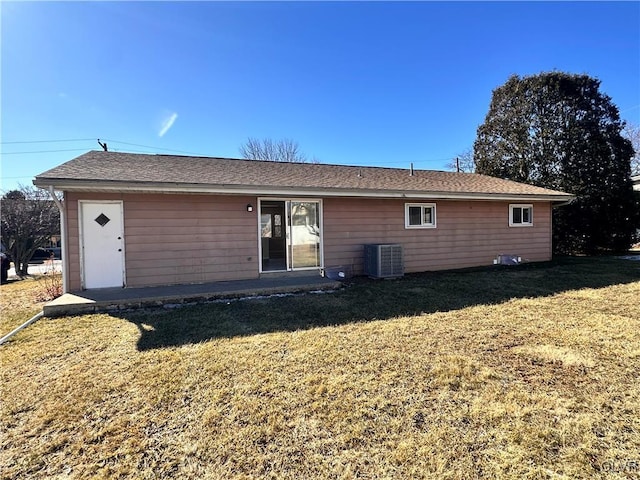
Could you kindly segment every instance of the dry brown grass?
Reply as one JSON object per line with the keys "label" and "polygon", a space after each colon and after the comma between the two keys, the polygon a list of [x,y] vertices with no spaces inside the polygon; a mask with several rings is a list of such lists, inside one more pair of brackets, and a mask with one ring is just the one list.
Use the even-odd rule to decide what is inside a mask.
{"label": "dry brown grass", "polygon": [[41,284],[36,277],[28,277],[23,280],[13,280],[4,285],[0,286],[0,336],[2,336],[20,325],[37,313],[42,310],[42,306],[47,302],[37,300],[41,290]]}
{"label": "dry brown grass", "polygon": [[[489,478],[638,478],[640,471],[640,276],[630,269],[623,275],[581,262],[578,273],[572,265],[555,269],[459,273],[389,282],[362,282],[338,294],[217,304],[178,310],[133,313],[120,317],[100,315],[40,320],[0,349],[2,390],[0,453],[2,478],[50,477],[59,478],[445,478],[458,479]],[[556,288],[556,293],[521,295],[514,299],[450,308],[425,309],[423,314],[378,317],[374,311],[362,311],[362,321],[340,321],[338,312],[371,290],[378,300],[388,290],[387,302],[401,301],[402,295],[443,296],[455,286],[492,283],[492,287],[537,277],[540,282],[563,275],[590,276],[597,288]],[[336,324],[278,330],[272,326],[257,334],[268,313],[285,318],[291,310],[308,317],[327,310],[335,312]],[[210,330],[188,341],[174,342],[181,328],[203,328],[195,320],[207,323],[234,321],[235,330]]]}

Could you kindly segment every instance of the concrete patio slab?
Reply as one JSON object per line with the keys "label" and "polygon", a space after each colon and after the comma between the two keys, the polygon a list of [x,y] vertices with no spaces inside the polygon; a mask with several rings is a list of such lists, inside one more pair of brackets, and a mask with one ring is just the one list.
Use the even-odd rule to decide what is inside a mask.
{"label": "concrete patio slab", "polygon": [[217,299],[304,292],[319,290],[330,290],[339,288],[341,283],[317,275],[307,276],[278,277],[236,281],[219,282],[198,284],[135,288],[113,288],[89,290],[68,293],[46,304],[43,309],[45,316],[52,317],[150,307],[157,307],[169,304],[200,303]]}

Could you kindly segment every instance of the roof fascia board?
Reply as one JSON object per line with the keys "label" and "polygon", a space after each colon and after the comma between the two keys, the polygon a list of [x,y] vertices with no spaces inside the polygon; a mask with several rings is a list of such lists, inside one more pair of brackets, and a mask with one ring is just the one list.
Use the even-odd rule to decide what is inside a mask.
{"label": "roof fascia board", "polygon": [[357,190],[349,189],[335,189],[264,187],[227,185],[205,186],[201,185],[136,183],[111,182],[107,183],[91,182],[68,182],[56,180],[41,179],[34,180],[34,185],[41,188],[48,188],[52,185],[55,190],[64,191],[86,191],[112,193],[127,192],[177,194],[213,194],[236,195],[278,195],[287,197],[291,196],[340,197],[397,198],[415,199],[422,198],[461,200],[485,200],[522,201],[526,200],[539,201],[566,201],[574,199],[572,195],[520,194],[500,194],[464,192],[410,191],[361,189]]}

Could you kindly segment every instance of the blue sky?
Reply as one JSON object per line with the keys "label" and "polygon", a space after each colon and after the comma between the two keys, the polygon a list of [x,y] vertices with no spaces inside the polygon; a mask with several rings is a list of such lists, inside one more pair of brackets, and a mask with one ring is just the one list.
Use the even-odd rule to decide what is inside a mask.
{"label": "blue sky", "polygon": [[161,153],[189,152],[201,155],[239,157],[238,147],[249,137],[298,140],[303,152],[325,163],[406,167],[413,161],[416,168],[445,169],[446,162],[471,146],[487,112],[493,89],[503,84],[511,74],[525,75],[554,70],[588,74],[601,80],[601,90],[612,98],[626,121],[640,125],[640,3],[408,2],[326,2],[274,3],[172,2],[54,3],[2,2],[1,91],[2,191],[30,182],[36,174],[92,149],[100,149],[95,139],[106,139],[110,150]]}

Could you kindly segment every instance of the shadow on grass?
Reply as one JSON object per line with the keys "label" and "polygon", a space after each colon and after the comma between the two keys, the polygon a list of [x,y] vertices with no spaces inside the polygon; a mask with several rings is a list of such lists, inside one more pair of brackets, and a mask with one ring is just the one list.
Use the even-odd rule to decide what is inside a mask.
{"label": "shadow on grass", "polygon": [[499,267],[406,275],[403,279],[389,280],[373,280],[357,277],[349,287],[334,293],[315,294],[224,302],[182,307],[172,310],[151,310],[123,313],[118,316],[136,324],[141,333],[137,349],[144,350],[198,343],[217,338],[227,338],[272,332],[291,331],[310,328],[454,310],[476,305],[498,304],[514,298],[544,297],[565,291],[586,288],[598,288],[640,280],[640,262],[603,257],[595,258],[562,258],[551,262],[510,267]]}

